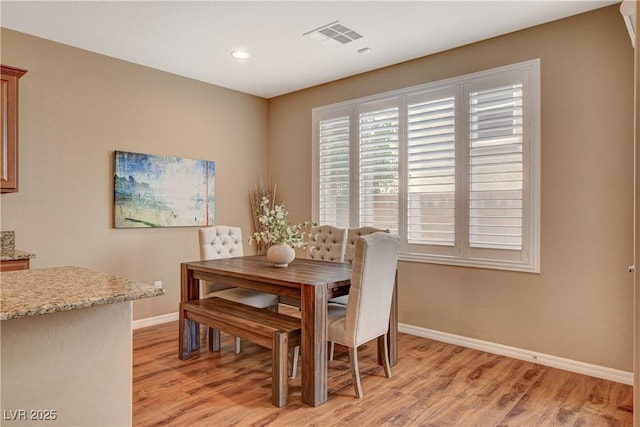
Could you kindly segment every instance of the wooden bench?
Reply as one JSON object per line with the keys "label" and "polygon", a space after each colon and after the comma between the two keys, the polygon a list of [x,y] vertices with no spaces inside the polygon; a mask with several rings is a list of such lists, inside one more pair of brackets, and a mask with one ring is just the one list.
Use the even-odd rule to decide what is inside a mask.
{"label": "wooden bench", "polygon": [[[192,349],[199,348],[198,343],[193,343],[194,337],[190,333],[191,328],[188,322],[194,322],[232,334],[272,350],[272,404],[278,407],[286,405],[288,390],[288,354],[290,349],[300,345],[301,335],[301,324],[300,319],[265,309],[260,309],[220,298],[214,297],[180,303],[180,309],[183,313],[179,327],[180,339],[183,344],[183,354],[179,355],[181,360],[190,359]],[[220,348],[219,338],[210,343],[210,349],[217,352]]]}

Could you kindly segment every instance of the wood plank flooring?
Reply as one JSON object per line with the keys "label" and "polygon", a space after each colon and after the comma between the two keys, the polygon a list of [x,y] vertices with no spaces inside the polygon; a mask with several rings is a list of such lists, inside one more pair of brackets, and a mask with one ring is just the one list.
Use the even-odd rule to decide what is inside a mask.
{"label": "wood plank flooring", "polygon": [[452,426],[632,426],[632,387],[621,384],[401,333],[399,343],[400,362],[392,370],[392,378],[387,379],[381,366],[377,365],[375,341],[360,348],[359,353],[364,398],[359,400],[354,395],[346,349],[336,345],[336,360],[329,363],[329,401],[315,408],[300,403],[300,374],[290,382],[288,406],[279,409],[271,405],[271,351],[243,340],[241,355],[233,354],[233,337],[223,334],[221,353],[208,353],[206,344],[188,361],[178,360],[178,322],[135,330],[133,334],[133,425],[138,426]]}

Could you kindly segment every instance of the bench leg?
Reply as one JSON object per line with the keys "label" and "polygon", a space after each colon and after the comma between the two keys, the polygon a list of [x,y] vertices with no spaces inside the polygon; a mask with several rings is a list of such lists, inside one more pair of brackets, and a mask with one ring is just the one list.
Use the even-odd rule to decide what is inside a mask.
{"label": "bench leg", "polygon": [[285,406],[287,402],[288,386],[288,335],[284,332],[277,332],[273,334],[272,357],[272,403],[274,406],[281,407]]}
{"label": "bench leg", "polygon": [[180,306],[179,313],[179,320],[178,331],[179,335],[178,350],[178,356],[180,360],[184,360],[184,351],[186,347],[190,349],[190,339],[188,343],[188,347],[185,344],[185,325],[184,312]]}

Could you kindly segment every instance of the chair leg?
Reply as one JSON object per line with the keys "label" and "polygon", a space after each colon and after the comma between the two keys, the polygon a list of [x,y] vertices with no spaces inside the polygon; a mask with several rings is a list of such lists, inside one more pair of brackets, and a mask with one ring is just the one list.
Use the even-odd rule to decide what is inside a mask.
{"label": "chair leg", "polygon": [[186,360],[191,357],[192,345],[192,336],[191,332],[192,326],[192,321],[185,318],[184,311],[183,309],[180,314],[179,321],[179,330],[181,340],[179,344],[179,358],[182,360]]}
{"label": "chair leg", "polygon": [[391,378],[391,372],[389,359],[388,344],[388,339],[387,334],[383,334],[384,340],[384,355],[383,362],[385,374],[387,378]]}
{"label": "chair leg", "polygon": [[210,328],[209,326],[208,331],[208,343],[209,351],[219,351],[220,349],[220,330],[216,328]]}
{"label": "chair leg", "polygon": [[335,344],[334,342],[330,342],[329,357],[329,361],[333,361],[334,357]]}
{"label": "chair leg", "polygon": [[241,340],[239,337],[235,337],[235,354],[239,354],[240,353],[241,345]]}
{"label": "chair leg", "polygon": [[291,371],[290,376],[292,379],[296,377],[298,361],[300,347],[299,346],[295,346],[293,350],[293,358]]}
{"label": "chair leg", "polygon": [[196,322],[192,322],[190,323],[191,349],[193,351],[200,349],[200,327],[198,323]]}
{"label": "chair leg", "polygon": [[349,357],[351,366],[352,376],[352,380],[354,384],[356,395],[360,400],[363,396],[360,378],[359,371],[358,363],[357,348],[353,348],[349,347]]}

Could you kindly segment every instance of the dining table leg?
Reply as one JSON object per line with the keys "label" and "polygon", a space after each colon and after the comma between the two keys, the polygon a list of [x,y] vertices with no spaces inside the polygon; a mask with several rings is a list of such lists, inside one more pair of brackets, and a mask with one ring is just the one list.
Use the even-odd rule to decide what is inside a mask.
{"label": "dining table leg", "polygon": [[[200,346],[200,328],[197,322],[183,320],[183,312],[181,309],[179,315],[180,325],[179,354],[181,359],[185,360],[191,351],[199,350]],[[181,302],[187,302],[193,300],[199,299],[199,281],[193,277],[193,272],[184,262],[181,266]],[[191,346],[188,350],[183,347],[187,345]]]}
{"label": "dining table leg", "polygon": [[327,381],[327,286],[301,285],[301,322],[302,326],[301,337],[301,380],[302,384],[301,397],[302,402],[315,407],[323,403],[328,399]]}

